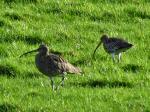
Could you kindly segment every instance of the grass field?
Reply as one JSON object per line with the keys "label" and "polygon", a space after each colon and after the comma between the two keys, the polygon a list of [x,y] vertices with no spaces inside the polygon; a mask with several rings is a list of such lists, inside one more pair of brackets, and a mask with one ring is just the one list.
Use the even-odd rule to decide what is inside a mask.
{"label": "grass field", "polygon": [[[0,0],[0,112],[150,112],[150,34],[150,0]],[[65,86],[57,91],[52,91],[49,78],[45,76],[36,69],[34,62],[34,58],[35,54],[30,55],[19,58],[22,53],[37,48],[41,42],[45,42],[49,47],[51,49],[62,52],[65,59],[77,66],[81,68],[84,72],[82,76],[74,75],[68,75],[65,81]],[[135,46],[123,54],[121,63],[113,63],[111,56],[105,52],[102,46],[97,51],[95,61],[91,57],[93,51],[98,43],[99,39],[102,34],[107,34],[111,36],[115,36],[120,37],[132,43]],[[61,79],[56,77],[55,79],[57,83]]]}

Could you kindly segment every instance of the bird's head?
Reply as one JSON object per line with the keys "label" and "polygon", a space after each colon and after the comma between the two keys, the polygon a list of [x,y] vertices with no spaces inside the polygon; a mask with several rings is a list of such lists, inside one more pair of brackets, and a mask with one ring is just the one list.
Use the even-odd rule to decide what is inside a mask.
{"label": "bird's head", "polygon": [[109,37],[105,34],[101,36],[100,41],[101,42],[103,42],[107,40],[108,38]]}
{"label": "bird's head", "polygon": [[41,54],[46,55],[49,51],[48,52],[48,47],[44,44],[43,43],[38,47],[40,48],[30,51],[29,51],[25,53],[20,56],[21,57],[24,55],[26,55],[33,52],[39,52]]}
{"label": "bird's head", "polygon": [[41,44],[37,50],[38,52],[42,54],[46,54],[48,51],[49,53],[48,48],[45,44]]}
{"label": "bird's head", "polygon": [[96,51],[101,44],[102,43],[108,39],[108,36],[105,34],[101,36],[100,39],[100,40],[97,46],[94,51],[93,56],[94,59],[94,56],[96,52]]}

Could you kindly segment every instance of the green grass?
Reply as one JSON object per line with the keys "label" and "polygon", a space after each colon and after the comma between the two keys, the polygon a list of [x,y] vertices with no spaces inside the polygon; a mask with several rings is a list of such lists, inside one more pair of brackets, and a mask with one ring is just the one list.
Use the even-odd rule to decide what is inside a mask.
{"label": "green grass", "polygon": [[[0,112],[27,112],[53,112],[109,112],[150,112],[150,66],[150,49],[149,45],[150,41],[150,2],[147,0],[78,0],[66,0],[62,1],[56,0],[1,0],[0,3]],[[34,58],[35,54],[29,55],[25,57],[19,58],[22,53],[37,48],[41,42],[45,42],[48,45],[50,49],[64,53],[64,58],[75,65],[80,67],[84,72],[82,76],[72,75],[68,75],[64,87],[55,92],[51,90],[50,80],[36,69],[34,62]],[[123,60],[119,63],[114,64],[110,56],[104,51],[102,45],[98,50],[96,54],[96,60],[92,60],[91,56],[102,34],[108,34],[111,36],[116,36],[127,40],[135,46],[122,55]],[[59,78],[55,78],[57,83],[60,79]]]}

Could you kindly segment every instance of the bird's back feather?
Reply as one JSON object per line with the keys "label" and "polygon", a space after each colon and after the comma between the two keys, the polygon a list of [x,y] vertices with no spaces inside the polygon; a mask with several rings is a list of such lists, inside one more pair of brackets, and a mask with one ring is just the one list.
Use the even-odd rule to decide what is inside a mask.
{"label": "bird's back feather", "polygon": [[108,51],[109,52],[114,52],[119,51],[117,52],[121,51],[125,51],[133,46],[133,45],[122,39],[116,38],[109,38],[107,42],[105,47]]}
{"label": "bird's back feather", "polygon": [[67,61],[62,58],[63,57],[50,53],[52,54],[50,54],[47,56],[48,60],[49,66],[52,66],[48,68],[53,68],[54,71],[60,73],[66,72],[69,73],[73,73],[77,74],[81,72],[82,71],[78,68],[74,66]]}

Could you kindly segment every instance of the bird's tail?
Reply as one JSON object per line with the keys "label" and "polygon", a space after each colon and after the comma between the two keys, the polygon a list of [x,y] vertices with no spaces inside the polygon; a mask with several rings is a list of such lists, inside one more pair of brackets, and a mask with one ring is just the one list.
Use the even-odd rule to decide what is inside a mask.
{"label": "bird's tail", "polygon": [[132,47],[133,45],[134,44],[129,44],[129,47]]}
{"label": "bird's tail", "polygon": [[68,73],[75,74],[81,74],[82,72],[82,71],[79,67],[75,67],[75,66],[69,63],[67,63],[67,68],[66,66]]}
{"label": "bird's tail", "polygon": [[128,49],[134,46],[132,45],[134,44],[128,44],[126,47],[126,49]]}

